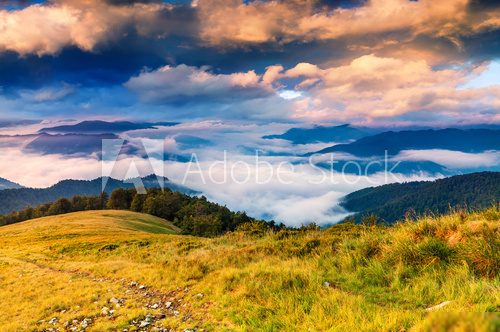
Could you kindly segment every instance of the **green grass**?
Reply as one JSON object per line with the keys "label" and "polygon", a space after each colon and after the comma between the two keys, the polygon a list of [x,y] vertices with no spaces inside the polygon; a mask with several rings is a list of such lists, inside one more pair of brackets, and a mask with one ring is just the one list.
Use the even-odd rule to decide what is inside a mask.
{"label": "green grass", "polygon": [[[112,331],[130,328],[130,323],[147,315],[163,313],[167,316],[154,324],[176,330],[193,329],[243,331],[493,331],[499,330],[499,272],[500,266],[499,214],[496,208],[481,212],[466,214],[458,213],[436,218],[425,218],[413,223],[402,223],[392,227],[370,227],[346,224],[324,230],[257,232],[251,227],[213,239],[178,235],[175,226],[161,219],[142,214],[120,211],[91,211],[37,219],[0,228],[0,296],[2,307],[0,331],[41,330],[48,327],[63,329],[63,322],[90,316],[92,321],[88,331]],[[102,306],[108,306],[112,297],[126,299],[125,303],[110,317],[101,315]],[[171,310],[146,308],[154,301],[168,301],[175,303],[176,314]],[[151,295],[129,289],[131,280],[146,285]],[[425,310],[444,301],[452,301],[449,305],[434,311]],[[59,321],[54,325],[47,323],[54,316]]]}

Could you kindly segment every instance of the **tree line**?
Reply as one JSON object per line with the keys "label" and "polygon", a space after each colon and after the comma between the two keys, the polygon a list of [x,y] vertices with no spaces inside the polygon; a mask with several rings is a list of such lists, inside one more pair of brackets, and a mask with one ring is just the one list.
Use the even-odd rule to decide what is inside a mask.
{"label": "tree line", "polygon": [[62,198],[52,203],[42,204],[35,207],[30,207],[0,217],[0,225],[11,224],[31,219],[80,211],[110,209],[127,210],[149,214],[168,220],[181,229],[183,234],[212,237],[234,230],[239,226],[246,223],[257,222],[268,228],[284,228],[284,224],[276,225],[274,221],[268,222],[257,220],[248,216],[243,212],[233,212],[226,207],[208,201],[204,196],[194,197],[166,189],[148,189],[146,194],[140,194],[134,189],[115,189],[109,196],[104,192],[97,196],[75,196],[70,199]]}

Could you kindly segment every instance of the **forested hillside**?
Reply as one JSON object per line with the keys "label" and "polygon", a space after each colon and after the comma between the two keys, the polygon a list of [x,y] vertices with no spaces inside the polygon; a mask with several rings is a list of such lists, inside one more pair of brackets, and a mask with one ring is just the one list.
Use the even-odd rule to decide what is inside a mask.
{"label": "forested hillside", "polygon": [[[36,206],[42,204],[53,202],[61,198],[70,198],[77,195],[84,196],[96,196],[101,193],[103,180],[101,177],[93,180],[65,180],[47,188],[27,188],[0,190],[0,214],[4,214],[23,209],[29,206]],[[134,188],[134,184],[130,181],[125,182],[111,178],[109,178],[105,187],[105,192],[109,194],[114,190],[118,188]],[[191,194],[196,193],[185,187],[173,183],[165,178],[164,183],[165,187],[175,191]],[[147,188],[161,187],[155,175],[151,175],[142,179],[143,184]]]}
{"label": "forested hillside", "polygon": [[407,214],[420,214],[428,212],[435,213],[444,213],[455,207],[478,209],[490,206],[500,201],[500,172],[482,172],[470,174],[455,176],[430,182],[425,181],[421,182],[397,183],[363,189],[345,196],[341,205],[349,211],[357,212],[357,217],[373,214],[387,222],[393,222],[399,219],[403,219]]}

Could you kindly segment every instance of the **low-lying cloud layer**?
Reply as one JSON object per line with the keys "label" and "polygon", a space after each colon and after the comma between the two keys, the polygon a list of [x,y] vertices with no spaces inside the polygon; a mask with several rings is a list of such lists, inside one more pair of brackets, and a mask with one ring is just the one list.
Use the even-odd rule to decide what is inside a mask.
{"label": "low-lying cloud layer", "polygon": [[[310,222],[325,224],[337,222],[349,214],[339,206],[339,201],[344,195],[362,188],[396,182],[433,179],[442,175],[432,175],[422,172],[404,175],[399,173],[389,174],[382,172],[368,175],[344,174],[310,164],[308,158],[295,156],[329,143],[296,145],[282,140],[266,140],[261,137],[272,132],[284,131],[287,126],[280,124],[256,125],[215,121],[185,123],[174,126],[136,130],[124,133],[123,137],[133,146],[146,146],[151,158],[145,159],[135,155],[123,155],[115,164],[112,160],[100,161],[97,155],[75,155],[45,154],[23,151],[22,147],[28,143],[32,137],[1,138],[3,156],[0,162],[0,172],[1,176],[28,186],[45,187],[67,178],[90,179],[105,175],[121,178],[126,178],[153,173],[165,175],[173,181],[201,192],[211,200],[226,205],[233,210],[243,210],[256,217],[271,219],[291,225],[298,225]],[[454,169],[498,166],[499,152],[472,154],[443,150],[428,150],[424,151],[403,151],[390,161],[433,161]],[[158,159],[165,155],[185,155],[192,163]],[[352,160],[348,155],[338,155],[335,160]],[[179,144],[176,139],[183,136],[192,138]],[[210,139],[210,144],[198,144],[205,139]],[[37,124],[41,127],[49,124]],[[192,140],[193,136],[200,140]]]}

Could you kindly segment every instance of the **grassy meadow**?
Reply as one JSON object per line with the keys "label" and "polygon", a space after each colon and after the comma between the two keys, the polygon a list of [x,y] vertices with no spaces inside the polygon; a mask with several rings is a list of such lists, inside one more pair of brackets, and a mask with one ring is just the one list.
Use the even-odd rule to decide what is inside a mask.
{"label": "grassy meadow", "polygon": [[151,330],[200,331],[499,331],[500,285],[498,273],[500,268],[499,209],[493,208],[478,213],[456,213],[440,217],[423,218],[415,222],[404,222],[392,227],[343,224],[323,230],[316,229],[269,231],[254,223],[220,237],[208,238],[179,235],[179,229],[165,220],[140,213],[110,210],[80,212],[31,220],[0,228],[0,331],[147,331]]}

